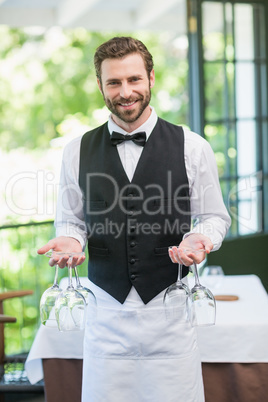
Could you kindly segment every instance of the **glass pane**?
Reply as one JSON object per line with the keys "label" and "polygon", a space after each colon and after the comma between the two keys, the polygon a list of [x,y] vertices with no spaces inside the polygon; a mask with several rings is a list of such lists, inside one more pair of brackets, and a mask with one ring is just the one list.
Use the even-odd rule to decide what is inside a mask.
{"label": "glass pane", "polygon": [[251,5],[243,4],[236,4],[234,9],[235,13],[235,47],[236,59],[241,60],[250,59],[254,59],[254,47],[253,24],[253,8]]}
{"label": "glass pane", "polygon": [[232,222],[236,222],[238,229],[238,233],[242,235],[257,232],[261,230],[262,213],[261,202],[262,198],[260,188],[260,178],[257,174],[241,178],[237,183],[232,184],[229,194],[229,202],[228,204]]}
{"label": "glass pane", "polygon": [[247,234],[260,231],[261,230],[262,216],[262,189],[261,185],[262,177],[262,172],[257,173],[243,178],[239,180],[237,188],[238,190],[238,211],[239,233],[242,234]]}
{"label": "glass pane", "polygon": [[255,93],[254,70],[254,63],[237,63],[236,68],[236,72],[235,76],[236,82],[236,110],[238,118],[251,118],[255,116]]}
{"label": "glass pane", "polygon": [[247,201],[239,202],[238,215],[238,227],[239,233],[240,235],[244,235],[256,232],[258,231],[258,226],[257,209],[256,200],[251,200],[253,201]]}
{"label": "glass pane", "polygon": [[207,139],[211,146],[214,152],[218,168],[219,177],[226,175],[226,167],[227,159],[225,154],[226,142],[226,127],[222,125],[209,125],[209,124],[205,126],[205,138]]}
{"label": "glass pane", "polygon": [[224,59],[224,28],[223,5],[218,2],[204,2],[202,5],[202,13],[203,40],[204,58],[206,60],[213,60]]}
{"label": "glass pane", "polygon": [[204,76],[205,84],[204,82],[205,100],[205,119],[208,121],[218,120],[224,117],[224,63],[204,63]]}
{"label": "glass pane", "polygon": [[256,162],[256,126],[254,121],[239,121],[237,124],[237,147],[238,151],[237,160],[238,176],[242,176],[254,173],[257,167]]}

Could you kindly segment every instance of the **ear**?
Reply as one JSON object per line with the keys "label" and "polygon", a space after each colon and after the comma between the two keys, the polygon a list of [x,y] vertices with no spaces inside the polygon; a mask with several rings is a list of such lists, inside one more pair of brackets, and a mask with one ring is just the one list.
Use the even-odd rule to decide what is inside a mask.
{"label": "ear", "polygon": [[153,69],[150,73],[150,79],[149,77],[150,83],[150,88],[154,88],[153,87],[155,83],[155,73]]}
{"label": "ear", "polygon": [[101,81],[99,80],[101,79],[97,78],[97,82],[99,89],[101,93],[102,94],[103,94]]}

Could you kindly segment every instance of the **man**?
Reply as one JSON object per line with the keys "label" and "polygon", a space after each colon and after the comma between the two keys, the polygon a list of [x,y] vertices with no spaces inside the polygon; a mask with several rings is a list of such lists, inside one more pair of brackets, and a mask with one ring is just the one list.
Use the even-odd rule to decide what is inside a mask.
{"label": "man", "polygon": [[[177,320],[167,321],[163,305],[163,296],[166,288],[176,281],[178,273],[177,263],[185,264],[183,275],[188,273],[187,267],[194,261],[200,263],[210,251],[218,249],[230,225],[230,220],[222,200],[214,155],[208,143],[196,134],[158,118],[150,104],[151,90],[155,81],[152,56],[142,42],[132,38],[118,36],[103,44],[97,49],[94,59],[98,86],[111,113],[108,123],[87,133],[67,146],[64,153],[56,221],[57,237],[37,251],[41,254],[49,250],[80,252],[88,242],[89,260],[89,276],[91,288],[97,299],[97,313],[89,308],[85,335],[82,401],[87,402],[147,402],[179,402],[204,402],[201,368],[194,329],[189,324]],[[186,252],[188,248],[205,250],[195,256]],[[58,262],[61,268],[66,265],[67,259],[61,258]],[[74,263],[80,264],[84,258],[76,258]],[[168,252],[170,245],[179,245]],[[55,264],[56,259],[51,259],[51,265]]]}

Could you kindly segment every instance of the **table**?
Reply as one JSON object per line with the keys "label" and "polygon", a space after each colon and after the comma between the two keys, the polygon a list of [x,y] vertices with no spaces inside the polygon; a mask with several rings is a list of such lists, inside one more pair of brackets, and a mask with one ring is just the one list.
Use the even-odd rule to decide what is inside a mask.
{"label": "table", "polygon": [[[244,275],[240,276],[225,276],[220,287],[214,290],[212,288],[214,294],[236,294],[240,300],[232,302],[217,301],[217,312],[216,325],[212,327],[203,327],[197,328],[197,337],[202,360],[206,402],[252,402],[268,400],[268,313],[268,296],[259,278],[254,275]],[[57,329],[51,329],[41,326],[38,331],[26,362],[26,371],[30,382],[35,383],[44,377],[47,385],[57,378],[59,396],[54,387],[53,396],[49,395],[48,387],[46,386],[47,402],[57,402],[61,400],[73,402],[80,402],[80,394],[83,348],[83,332],[60,333]],[[71,390],[67,390],[71,382],[77,384],[75,396],[70,394]],[[87,285],[87,278],[81,278],[82,285]],[[66,397],[62,396],[63,388],[67,386]],[[58,374],[66,371],[67,378]],[[194,280],[190,278],[189,283]]]}

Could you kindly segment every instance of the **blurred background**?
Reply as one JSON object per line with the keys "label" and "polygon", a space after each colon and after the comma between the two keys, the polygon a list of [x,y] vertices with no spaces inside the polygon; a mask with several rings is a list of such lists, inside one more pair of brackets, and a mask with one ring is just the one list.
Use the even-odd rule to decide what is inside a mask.
{"label": "blurred background", "polygon": [[[266,1],[251,1],[151,0],[0,0],[0,248],[0,290],[33,289],[35,295],[5,302],[5,313],[17,317],[17,323],[5,325],[6,354],[29,351],[39,325],[39,302],[41,294],[52,283],[54,270],[50,268],[46,257],[37,255],[36,250],[54,236],[53,224],[63,147],[72,139],[106,121],[109,113],[97,88],[93,63],[95,48],[112,36],[127,35],[136,37],[144,42],[154,57],[156,80],[151,101],[159,116],[175,124],[186,126],[203,136],[209,141],[215,153],[224,200],[232,219],[232,226],[220,251],[211,254],[208,259],[209,264],[221,265],[226,274],[256,273],[268,290],[268,277],[265,253],[268,237],[268,152],[267,105],[267,31],[268,11]],[[86,264],[78,269],[81,276],[86,276]],[[61,277],[66,275],[65,270],[61,270]]]}

